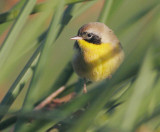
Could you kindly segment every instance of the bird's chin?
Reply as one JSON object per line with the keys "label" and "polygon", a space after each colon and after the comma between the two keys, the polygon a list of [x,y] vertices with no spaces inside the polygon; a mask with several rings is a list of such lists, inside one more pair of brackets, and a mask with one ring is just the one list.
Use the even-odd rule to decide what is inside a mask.
{"label": "bird's chin", "polygon": [[78,42],[77,40],[74,44],[74,49],[78,51],[81,51],[81,49],[78,43]]}

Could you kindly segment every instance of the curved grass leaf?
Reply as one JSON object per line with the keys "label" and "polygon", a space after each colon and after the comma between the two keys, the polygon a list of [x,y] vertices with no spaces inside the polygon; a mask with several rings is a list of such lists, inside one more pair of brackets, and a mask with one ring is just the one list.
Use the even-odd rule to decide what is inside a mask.
{"label": "curved grass leaf", "polygon": [[103,23],[107,23],[108,18],[110,13],[111,7],[114,0],[107,0],[109,1],[105,1],[104,6],[104,7],[99,18],[99,21]]}
{"label": "curved grass leaf", "polygon": [[[124,131],[128,131],[132,130],[137,117],[140,110],[140,106],[141,106],[144,100],[148,95],[152,89],[153,81],[154,83],[155,77],[156,77],[154,72],[152,72],[153,67],[152,60],[152,53],[150,49],[147,53],[147,55],[145,57],[144,62],[140,70],[139,75],[135,83],[134,88],[134,92],[133,90],[132,95],[129,100],[127,105],[125,113],[123,122],[122,123],[122,128]],[[131,118],[128,118],[129,117]]]}
{"label": "curved grass leaf", "polygon": [[0,120],[2,119],[6,112],[7,114],[8,110],[12,104],[23,88],[32,75],[32,67],[34,67],[37,62],[39,57],[38,55],[40,52],[40,48],[41,50],[42,44],[35,52],[32,56],[28,62],[25,66],[24,68],[17,78],[14,82],[4,98],[3,99],[0,104],[0,108],[1,110],[4,109],[5,113],[3,113],[3,116],[0,116]]}
{"label": "curved grass leaf", "polygon": [[[38,76],[42,76],[42,71],[44,70],[41,70],[45,67],[46,63],[46,57],[48,56],[48,52],[52,44],[55,40],[56,38],[56,34],[57,34],[59,29],[59,25],[58,25],[62,17],[62,13],[64,12],[60,9],[64,8],[64,1],[62,1],[59,5],[58,10],[57,8],[57,12],[52,19],[52,21],[50,25],[48,33],[46,37],[45,44],[42,50],[42,54],[41,55],[37,66],[32,80],[27,94],[22,108],[22,111],[25,111],[32,110],[34,102],[32,101],[35,100],[35,101],[37,100],[32,98],[34,98],[33,94],[34,95],[36,91],[37,93],[38,87],[36,86],[38,83],[38,79],[37,81]],[[21,131],[19,130],[23,129],[23,125],[21,125],[25,122],[21,119],[19,119],[16,126],[15,130],[17,131]]]}
{"label": "curved grass leaf", "polygon": [[[20,12],[19,16],[13,25],[10,32],[9,33],[4,42],[0,50],[0,60],[1,60],[0,65],[1,71],[3,68],[4,64],[9,56],[8,57],[8,53],[12,50],[13,46],[14,43],[16,39],[22,28],[25,23],[28,16],[32,10],[34,6],[34,5],[36,2],[36,0],[31,0],[33,1],[26,1],[26,2],[23,8],[22,9],[21,14]],[[0,79],[1,81],[1,77]]]}

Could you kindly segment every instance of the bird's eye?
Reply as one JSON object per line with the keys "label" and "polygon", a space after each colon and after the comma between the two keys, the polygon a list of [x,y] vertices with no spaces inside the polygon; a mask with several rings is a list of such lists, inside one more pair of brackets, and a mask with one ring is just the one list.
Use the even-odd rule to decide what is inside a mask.
{"label": "bird's eye", "polygon": [[88,33],[87,36],[89,38],[93,37],[92,36],[92,34]]}

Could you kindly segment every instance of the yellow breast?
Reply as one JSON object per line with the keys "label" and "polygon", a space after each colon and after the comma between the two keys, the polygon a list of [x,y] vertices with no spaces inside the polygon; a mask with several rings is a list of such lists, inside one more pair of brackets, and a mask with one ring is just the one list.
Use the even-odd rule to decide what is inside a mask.
{"label": "yellow breast", "polygon": [[80,77],[85,78],[92,81],[98,81],[104,79],[108,77],[118,68],[122,61],[124,55],[122,50],[118,44],[116,45],[118,46],[114,47],[110,44],[108,43],[102,44],[104,43],[97,45],[99,44],[95,44],[89,43],[84,40],[78,40],[79,46],[81,48],[81,52],[77,52],[73,60],[73,67],[76,72]]}

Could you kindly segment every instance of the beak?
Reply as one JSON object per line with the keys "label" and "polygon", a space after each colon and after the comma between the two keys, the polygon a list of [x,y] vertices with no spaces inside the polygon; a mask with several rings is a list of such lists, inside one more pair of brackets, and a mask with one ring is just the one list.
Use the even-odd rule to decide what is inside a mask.
{"label": "beak", "polygon": [[76,36],[69,39],[73,40],[82,40],[82,37]]}

